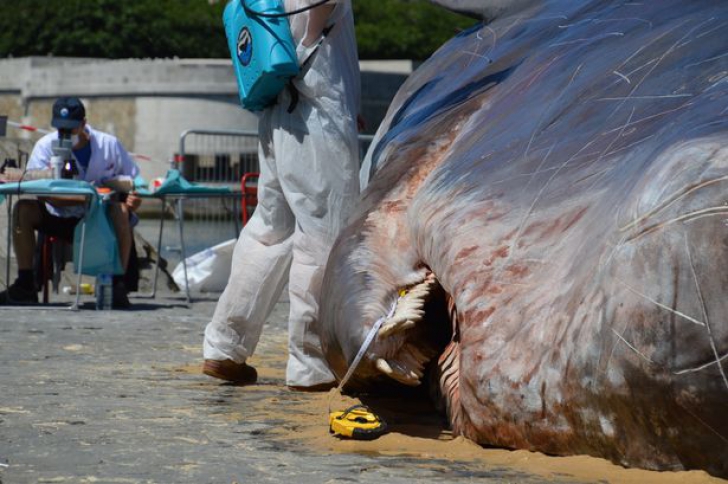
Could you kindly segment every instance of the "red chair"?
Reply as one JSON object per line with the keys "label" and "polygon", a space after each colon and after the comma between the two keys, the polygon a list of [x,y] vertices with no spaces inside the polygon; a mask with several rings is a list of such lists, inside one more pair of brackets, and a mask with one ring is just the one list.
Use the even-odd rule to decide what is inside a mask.
{"label": "red chair", "polygon": [[258,194],[258,189],[257,185],[259,176],[259,172],[250,172],[244,174],[241,179],[241,194],[242,192],[241,202],[242,222],[244,227],[248,223],[249,219],[258,203],[257,192]]}

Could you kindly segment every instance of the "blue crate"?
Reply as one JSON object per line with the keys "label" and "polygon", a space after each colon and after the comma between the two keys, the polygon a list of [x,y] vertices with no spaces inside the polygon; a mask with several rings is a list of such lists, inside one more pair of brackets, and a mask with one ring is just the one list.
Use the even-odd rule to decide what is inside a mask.
{"label": "blue crate", "polygon": [[272,18],[248,15],[243,5],[244,1],[251,11],[271,14],[284,12],[283,2],[279,0],[233,0],[228,3],[224,11],[223,20],[234,69],[237,80],[241,105],[246,109],[252,111],[260,111],[274,103],[278,95],[290,79],[298,74],[299,70],[295,49],[287,17]]}

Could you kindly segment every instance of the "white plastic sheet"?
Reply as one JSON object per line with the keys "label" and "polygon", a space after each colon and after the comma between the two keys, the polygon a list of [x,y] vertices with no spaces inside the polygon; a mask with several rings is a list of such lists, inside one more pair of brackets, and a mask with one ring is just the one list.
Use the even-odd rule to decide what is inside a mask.
{"label": "white plastic sheet", "polygon": [[[232,255],[236,240],[235,238],[206,249],[191,256],[186,259],[189,287],[191,291],[206,292],[223,292],[230,275]],[[181,261],[174,270],[172,275],[174,280],[181,290],[185,289],[184,268]]]}

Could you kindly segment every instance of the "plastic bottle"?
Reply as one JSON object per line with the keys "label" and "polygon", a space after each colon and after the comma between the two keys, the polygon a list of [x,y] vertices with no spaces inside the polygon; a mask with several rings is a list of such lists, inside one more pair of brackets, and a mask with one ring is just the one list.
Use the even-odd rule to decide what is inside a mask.
{"label": "plastic bottle", "polygon": [[95,290],[96,296],[96,310],[112,310],[112,275],[103,273],[96,276],[96,286]]}

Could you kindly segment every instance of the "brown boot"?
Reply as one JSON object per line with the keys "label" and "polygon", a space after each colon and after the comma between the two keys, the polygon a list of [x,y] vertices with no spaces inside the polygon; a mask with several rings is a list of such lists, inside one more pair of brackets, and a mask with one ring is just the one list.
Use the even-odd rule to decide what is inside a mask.
{"label": "brown boot", "polygon": [[257,380],[257,371],[253,367],[243,363],[237,363],[232,360],[211,360],[205,359],[202,371],[204,374],[216,378],[240,384],[254,384]]}

